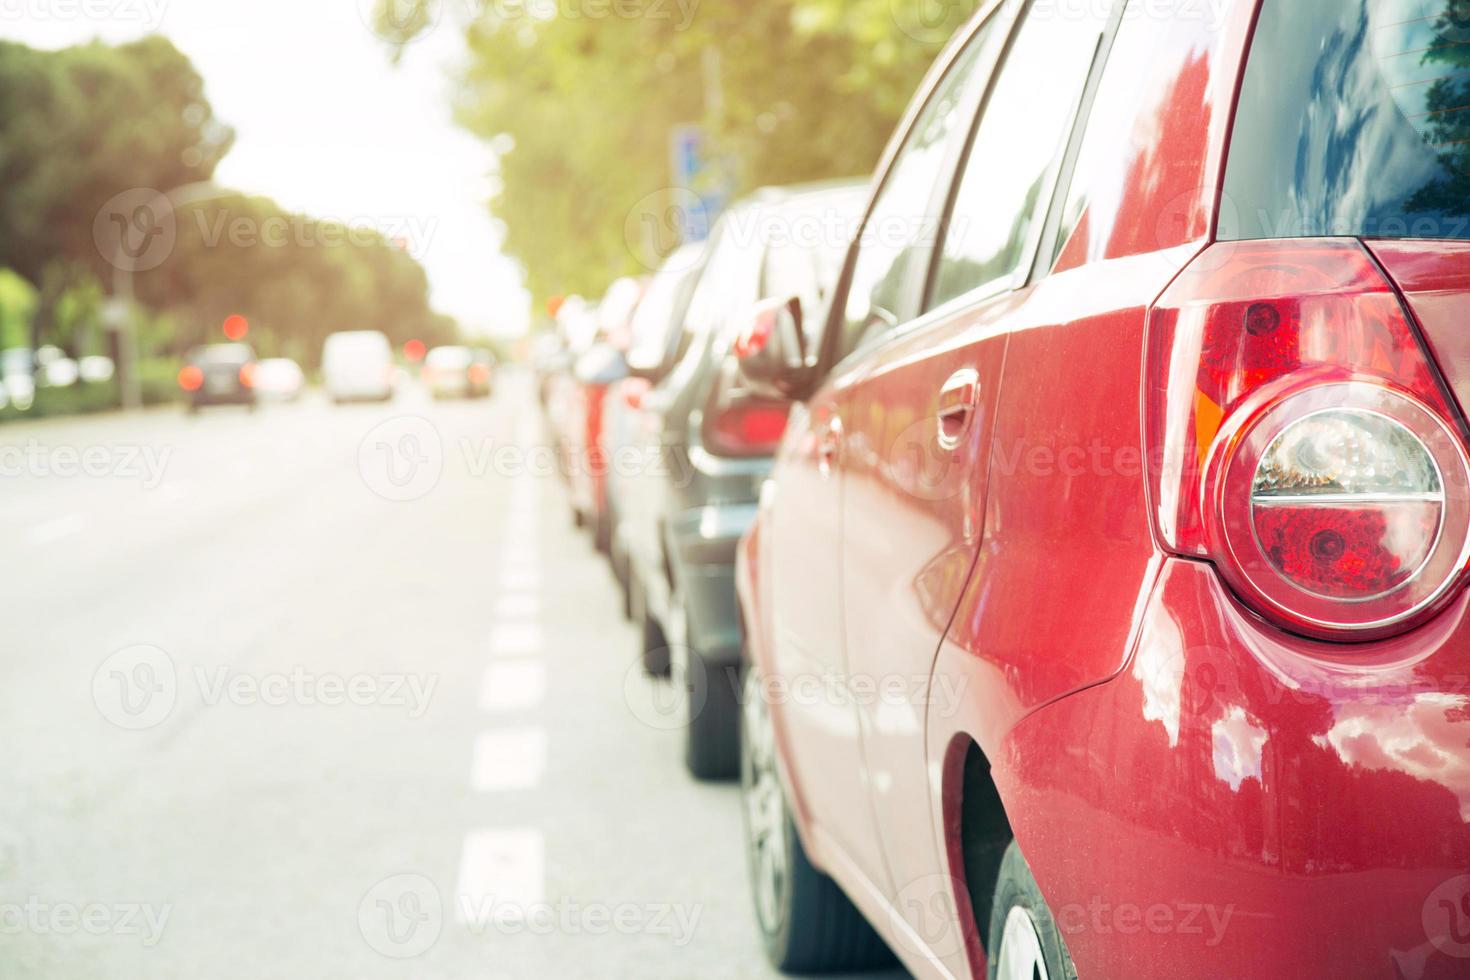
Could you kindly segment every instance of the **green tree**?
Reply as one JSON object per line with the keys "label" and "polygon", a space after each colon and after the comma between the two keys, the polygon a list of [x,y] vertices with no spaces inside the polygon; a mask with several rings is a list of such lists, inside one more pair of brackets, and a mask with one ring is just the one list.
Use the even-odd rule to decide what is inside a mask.
{"label": "green tree", "polygon": [[[920,78],[946,39],[976,5],[970,1],[939,5],[930,0],[708,0],[694,4],[610,4],[596,17],[590,4],[549,17],[533,13],[546,4],[487,4],[466,28],[471,60],[462,77],[456,109],[460,122],[500,151],[499,191],[489,205],[506,227],[506,249],[526,266],[528,285],[539,300],[558,293],[596,294],[618,275],[648,271],[649,257],[630,236],[629,219],[643,209],[655,210],[671,181],[668,140],[675,125],[702,122],[732,171],[736,189],[869,174]],[[379,27],[401,45],[434,22],[430,0],[405,8],[405,0],[381,0]]]}

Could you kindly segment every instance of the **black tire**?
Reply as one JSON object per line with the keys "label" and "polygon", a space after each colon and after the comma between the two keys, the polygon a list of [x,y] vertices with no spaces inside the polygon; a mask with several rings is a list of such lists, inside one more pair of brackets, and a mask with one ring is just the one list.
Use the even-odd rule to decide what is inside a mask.
{"label": "black tire", "polygon": [[996,980],[998,968],[1006,952],[1002,947],[1008,921],[1014,909],[1023,909],[1030,919],[1050,980],[1077,980],[1077,973],[1056,923],[1016,842],[1012,839],[1001,862],[988,929],[986,948],[989,952],[987,975],[990,980]]}
{"label": "black tire", "polygon": [[608,514],[604,512],[594,512],[591,519],[595,549],[600,554],[606,556],[610,554],[611,548],[612,523]]}
{"label": "black tire", "polygon": [[[891,964],[894,956],[835,881],[813,867],[800,842],[779,777],[775,773],[774,739],[770,734],[769,719],[754,669],[745,678],[741,719],[741,782],[746,850],[756,908],[756,919],[767,957],[777,969],[795,974],[861,970]],[[767,767],[759,758],[769,756],[770,771],[763,778],[775,779],[774,787],[763,781],[764,792],[777,794],[767,798],[778,806],[781,844],[778,860],[784,885],[766,901],[762,900],[760,882],[762,860],[753,828],[759,808],[751,806],[758,768]],[[763,726],[766,739],[758,738],[751,729]]]}
{"label": "black tire", "polygon": [[585,528],[588,522],[587,517],[580,509],[574,507],[572,511],[573,523],[576,528]]}
{"label": "black tire", "polygon": [[625,548],[619,546],[615,540],[609,552],[609,562],[616,582],[619,588],[622,604],[622,613],[625,620],[632,621],[634,613],[630,577],[631,577],[630,560]]}
{"label": "black tire", "polygon": [[737,779],[740,773],[740,668],[738,664],[713,664],[696,651],[690,650],[688,676],[682,679],[691,709],[686,734],[685,757],[689,773],[697,779],[707,781],[725,781]]}

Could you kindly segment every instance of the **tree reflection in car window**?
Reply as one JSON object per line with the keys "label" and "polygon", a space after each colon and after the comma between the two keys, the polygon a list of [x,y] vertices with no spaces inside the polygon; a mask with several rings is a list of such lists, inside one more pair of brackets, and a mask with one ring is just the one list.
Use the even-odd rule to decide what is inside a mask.
{"label": "tree reflection in car window", "polygon": [[1270,0],[1264,5],[1243,88],[1228,166],[1221,238],[1340,236],[1470,239],[1470,6],[1459,0],[1347,0],[1327,5]]}
{"label": "tree reflection in car window", "polygon": [[1024,262],[1034,223],[1041,220],[1040,198],[1049,187],[1064,150],[1075,108],[1081,97],[1103,27],[1101,10],[1095,17],[1056,18],[1029,14],[990,94],[963,172],[928,304],[932,308],[979,287],[1011,279]]}
{"label": "tree reflection in car window", "polygon": [[903,314],[903,289],[909,275],[911,258],[932,242],[933,223],[930,205],[949,142],[965,131],[962,110],[980,67],[992,61],[993,47],[1005,36],[996,27],[999,18],[994,18],[974,35],[934,91],[918,118],[894,161],[862,232],[843,317],[840,354],[846,354],[875,340],[898,325]]}

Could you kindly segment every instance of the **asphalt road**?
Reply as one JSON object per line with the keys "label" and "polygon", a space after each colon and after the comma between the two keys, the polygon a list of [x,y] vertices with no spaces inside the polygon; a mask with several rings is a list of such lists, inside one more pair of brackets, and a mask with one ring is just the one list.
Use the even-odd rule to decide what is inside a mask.
{"label": "asphalt road", "polygon": [[175,409],[0,427],[0,583],[0,977],[56,980],[329,978],[766,977],[745,881],[736,789],[695,783],[684,776],[668,693],[642,678],[609,572],[571,522],[526,384],[510,378],[490,402],[434,403],[412,390],[389,406],[332,406],[314,396],[296,405],[207,411],[194,419]]}

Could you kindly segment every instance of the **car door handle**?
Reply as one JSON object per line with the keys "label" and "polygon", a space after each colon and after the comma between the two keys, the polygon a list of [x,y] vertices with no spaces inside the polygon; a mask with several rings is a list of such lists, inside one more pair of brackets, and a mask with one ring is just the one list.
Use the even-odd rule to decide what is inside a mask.
{"label": "car door handle", "polygon": [[937,413],[937,436],[940,447],[948,451],[955,451],[971,425],[979,400],[981,388],[978,372],[967,368],[956,372],[946,381],[940,392]]}

